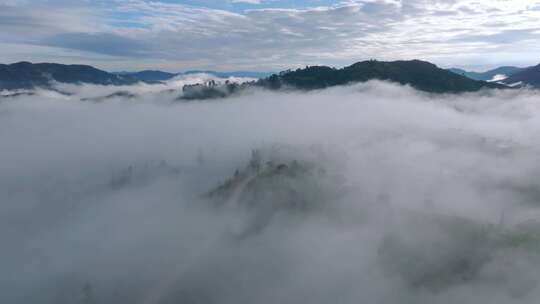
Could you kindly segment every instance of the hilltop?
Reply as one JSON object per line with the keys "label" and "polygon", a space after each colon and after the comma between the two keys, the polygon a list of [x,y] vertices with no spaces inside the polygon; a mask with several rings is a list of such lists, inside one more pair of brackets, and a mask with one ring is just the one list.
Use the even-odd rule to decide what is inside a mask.
{"label": "hilltop", "polygon": [[30,89],[38,87],[46,88],[50,87],[52,81],[64,83],[84,83],[104,85],[129,85],[137,82],[137,80],[128,76],[112,74],[87,65],[67,65],[52,63],[41,63],[35,64],[28,62],[19,62],[8,65],[0,65],[0,90],[5,89],[11,90],[14,89]]}
{"label": "hilltop", "polygon": [[484,88],[505,88],[503,85],[473,80],[438,67],[431,63],[419,60],[386,62],[382,61],[371,60],[356,63],[350,66],[339,69],[326,66],[311,66],[293,71],[287,71],[272,76],[259,82],[260,85],[271,88],[277,88],[288,86],[307,90],[324,88],[358,82],[363,82],[375,79],[389,81],[411,86],[419,90],[436,93],[456,93],[477,91]]}

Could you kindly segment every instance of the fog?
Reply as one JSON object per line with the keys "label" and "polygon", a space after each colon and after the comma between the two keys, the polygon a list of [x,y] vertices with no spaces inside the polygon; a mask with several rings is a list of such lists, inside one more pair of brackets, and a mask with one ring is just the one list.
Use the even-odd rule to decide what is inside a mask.
{"label": "fog", "polygon": [[[179,86],[201,80],[186,78],[164,84],[121,87],[58,85],[58,92],[41,90],[32,95],[0,97],[0,299],[0,303],[497,303],[538,303],[540,296],[540,187],[540,92],[530,90],[488,91],[458,95],[430,95],[408,87],[377,81],[310,92],[249,90],[228,98],[206,101],[178,102]],[[116,91],[132,92],[133,97],[117,96],[95,102],[88,98],[110,95]]]}

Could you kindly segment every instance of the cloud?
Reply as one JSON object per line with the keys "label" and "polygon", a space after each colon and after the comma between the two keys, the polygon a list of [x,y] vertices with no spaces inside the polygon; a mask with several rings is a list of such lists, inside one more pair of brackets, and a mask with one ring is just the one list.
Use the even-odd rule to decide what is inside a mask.
{"label": "cloud", "polygon": [[[93,297],[97,303],[200,303],[273,303],[384,302],[441,303],[472,302],[535,303],[540,295],[536,238],[525,232],[535,225],[518,226],[538,216],[538,140],[540,107],[536,90],[492,91],[460,95],[430,95],[397,85],[377,81],[306,93],[252,91],[223,101],[183,103],[174,101],[181,88],[142,85],[130,87],[66,86],[69,96],[41,90],[34,95],[0,99],[0,140],[4,147],[0,156],[0,243],[1,286],[0,303],[76,303]],[[207,194],[248,165],[253,149],[260,149],[264,160],[302,169],[278,175],[271,170],[232,189],[232,194],[208,200]],[[134,99],[118,96],[102,103],[84,102],[79,98],[107,94],[116,88],[135,94]]]}
{"label": "cloud", "polygon": [[469,42],[478,43],[486,43],[507,44],[512,44],[527,40],[531,41],[535,41],[540,37],[540,33],[533,29],[525,29],[523,30],[505,30],[498,32],[494,34],[476,35],[464,35],[455,39],[455,41]]}
{"label": "cloud", "polygon": [[[77,55],[90,61],[101,61],[101,65],[116,69],[133,69],[129,64],[148,67],[168,65],[167,70],[191,69],[248,70],[280,70],[307,64],[320,64],[343,66],[362,59],[376,58],[385,60],[418,58],[435,62],[441,66],[458,65],[476,65],[511,64],[528,65],[535,64],[537,20],[540,13],[530,1],[514,1],[510,6],[508,1],[474,1],[470,0],[436,1],[415,0],[407,1],[376,0],[372,1],[341,1],[333,4],[323,1],[310,1],[288,6],[278,1],[262,2],[248,9],[231,3],[216,5],[206,2],[193,2],[189,5],[169,2],[136,0],[115,2],[104,5],[99,2],[86,2],[70,3],[59,0],[3,7],[0,19],[4,30],[0,34],[0,42],[21,44],[31,49],[36,45],[45,44],[56,35],[68,35],[73,42],[68,46],[72,51],[77,39],[85,39],[84,44],[93,44]],[[116,60],[104,61],[98,57],[104,54],[115,56]],[[136,49],[143,50],[144,64]],[[120,39],[107,39],[107,35],[114,35]],[[118,50],[133,50],[126,53]]]}
{"label": "cloud", "polygon": [[69,49],[73,49],[102,54],[117,56],[131,56],[135,57],[144,55],[147,50],[146,44],[139,41],[118,35],[109,33],[67,33],[63,34],[59,34],[48,38],[44,40],[43,44],[51,46]]}
{"label": "cloud", "polygon": [[239,3],[256,4],[261,4],[262,1],[260,0],[232,0],[231,3]]}
{"label": "cloud", "polygon": [[[142,39],[156,41],[166,49],[176,49],[174,53],[163,52],[156,56],[170,60],[202,58],[209,62],[219,61],[222,66],[237,66],[253,68],[252,62],[278,70],[305,63],[318,64],[345,65],[357,60],[375,57],[383,59],[423,58],[444,65],[461,63],[462,58],[450,59],[456,52],[476,59],[489,52],[496,57],[498,48],[502,45],[499,41],[489,41],[487,45],[476,45],[464,39],[472,33],[490,35],[525,31],[534,31],[537,26],[526,21],[536,13],[518,5],[510,7],[494,2],[449,1],[350,1],[340,5],[305,8],[265,8],[248,10],[242,13],[230,13],[219,10],[205,9],[195,9],[183,6],[158,3],[132,3],[122,8],[137,11],[145,11],[145,16],[138,20],[151,30],[145,31],[133,31],[144,37],[146,33],[150,38]],[[488,21],[506,22],[507,26],[496,28],[483,26]],[[189,46],[185,46],[178,52],[174,45],[181,45],[183,41],[194,41]],[[520,52],[524,49],[514,46],[509,51]],[[515,38],[516,43],[525,45],[525,41]],[[520,29],[513,28],[516,23],[520,23]],[[527,43],[527,49],[535,48]],[[481,39],[473,42],[486,42]]]}
{"label": "cloud", "polygon": [[27,1],[25,0],[2,0],[1,2],[0,0],[0,5],[5,6],[19,6],[25,4],[27,4]]}

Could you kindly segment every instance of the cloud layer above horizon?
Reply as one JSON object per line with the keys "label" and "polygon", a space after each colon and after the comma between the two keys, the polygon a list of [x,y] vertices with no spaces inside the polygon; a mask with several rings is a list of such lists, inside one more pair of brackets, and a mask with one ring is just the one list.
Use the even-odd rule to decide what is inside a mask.
{"label": "cloud layer above horizon", "polygon": [[313,0],[288,1],[276,0],[234,0],[214,1],[200,0],[156,1],[134,0],[125,1],[107,0],[85,1],[45,0],[32,1],[20,0],[1,0],[0,5],[0,57],[8,63],[22,60],[93,64],[109,70],[157,68],[175,71],[192,68],[262,70],[278,71],[287,68],[309,64],[346,65],[355,61],[375,58],[384,60],[417,58],[431,61],[443,66],[482,68],[501,64],[532,65],[538,62],[540,27],[540,1],[513,0],[509,1],[465,0],[345,0],[341,1]]}

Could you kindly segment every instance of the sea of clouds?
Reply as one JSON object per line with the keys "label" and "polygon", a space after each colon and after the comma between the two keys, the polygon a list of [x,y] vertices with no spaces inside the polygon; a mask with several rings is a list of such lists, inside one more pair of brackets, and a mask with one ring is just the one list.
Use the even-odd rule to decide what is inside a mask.
{"label": "sea of clouds", "polygon": [[[123,87],[57,85],[58,92],[46,91],[0,99],[0,303],[14,303],[456,303],[537,303],[540,299],[540,256],[537,239],[501,241],[499,235],[513,232],[519,224],[540,218],[540,92],[529,90],[487,91],[457,95],[430,95],[408,87],[377,81],[310,92],[249,90],[228,98],[209,101],[178,102],[182,86],[202,79],[176,79],[177,83]],[[237,231],[254,221],[250,211],[238,207],[215,208],[204,196],[247,165],[253,149],[285,151],[287,158],[316,164],[320,173],[318,196],[312,197],[302,186],[296,189],[317,207],[304,212],[274,211],[260,230],[246,238],[237,238]],[[132,97],[117,96],[96,103],[86,99],[108,95],[118,91],[132,92]]]}

